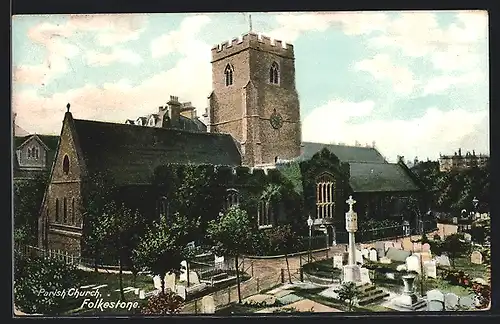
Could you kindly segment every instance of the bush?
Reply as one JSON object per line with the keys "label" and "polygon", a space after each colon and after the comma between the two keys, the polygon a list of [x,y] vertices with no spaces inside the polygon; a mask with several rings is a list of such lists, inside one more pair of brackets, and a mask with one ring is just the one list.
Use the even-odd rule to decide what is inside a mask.
{"label": "bush", "polygon": [[[62,311],[63,307],[61,307],[65,301],[62,297],[54,294],[73,288],[78,288],[80,279],[75,268],[53,258],[46,259],[39,257],[30,257],[28,258],[16,252],[14,264],[14,302],[17,308],[26,313],[34,313],[48,315],[58,314]],[[52,291],[52,295],[48,294]]]}
{"label": "bush", "polygon": [[164,315],[175,314],[179,313],[183,305],[184,300],[179,296],[173,292],[169,291],[168,292],[157,294],[159,295],[150,297],[147,304],[143,309],[142,313],[148,315]]}

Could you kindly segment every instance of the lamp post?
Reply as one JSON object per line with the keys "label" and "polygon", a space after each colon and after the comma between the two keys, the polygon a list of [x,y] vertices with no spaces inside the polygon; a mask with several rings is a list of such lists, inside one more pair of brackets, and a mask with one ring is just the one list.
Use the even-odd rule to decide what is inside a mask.
{"label": "lamp post", "polygon": [[309,241],[308,258],[308,263],[312,262],[311,261],[311,245],[312,231],[312,227],[314,223],[314,222],[309,214],[309,216],[307,222],[307,224],[309,228]]}

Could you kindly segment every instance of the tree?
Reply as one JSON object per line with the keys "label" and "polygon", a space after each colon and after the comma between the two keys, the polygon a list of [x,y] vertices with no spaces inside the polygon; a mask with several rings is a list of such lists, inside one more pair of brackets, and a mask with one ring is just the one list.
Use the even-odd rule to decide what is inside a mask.
{"label": "tree", "polygon": [[289,283],[292,283],[289,265],[288,254],[289,249],[290,249],[297,245],[298,241],[297,238],[290,225],[286,225],[278,226],[273,228],[269,230],[268,237],[269,237],[271,246],[275,246],[279,252],[284,254],[287,267],[287,271],[288,275]]}
{"label": "tree", "polygon": [[348,311],[351,312],[356,300],[360,295],[361,293],[357,285],[353,282],[345,282],[337,289],[334,291],[338,294],[338,298],[345,303],[348,307]]}
{"label": "tree", "polygon": [[133,258],[135,263],[140,267],[149,271],[154,275],[160,276],[161,280],[161,292],[165,294],[165,283],[164,278],[167,273],[179,273],[181,269],[181,262],[186,259],[187,253],[187,243],[191,240],[190,232],[199,225],[199,220],[193,221],[182,215],[176,213],[168,218],[164,215],[160,215],[159,219],[154,221],[148,228],[146,232],[133,252]]}
{"label": "tree", "polygon": [[252,222],[247,212],[236,206],[232,206],[227,212],[220,217],[220,219],[211,221],[208,227],[208,236],[214,244],[214,250],[219,255],[234,257],[236,270],[238,294],[238,300],[241,304],[240,276],[238,259],[242,254],[250,252],[254,246],[252,240],[257,237],[254,233],[257,229],[256,224]]}
{"label": "tree", "polygon": [[150,297],[147,303],[142,312],[143,314],[148,315],[166,315],[175,314],[179,313],[183,304],[182,298],[173,292],[168,292],[157,295]]}
{"label": "tree", "polygon": [[447,236],[442,243],[441,247],[442,251],[447,252],[449,257],[451,261],[452,268],[456,267],[455,266],[455,262],[456,258],[470,250],[470,245],[464,238],[463,233],[458,233]]}

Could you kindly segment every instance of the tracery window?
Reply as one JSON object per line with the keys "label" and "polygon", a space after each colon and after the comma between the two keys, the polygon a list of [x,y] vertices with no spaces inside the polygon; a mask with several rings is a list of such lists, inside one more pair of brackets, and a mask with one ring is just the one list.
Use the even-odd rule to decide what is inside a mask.
{"label": "tracery window", "polygon": [[228,189],[227,191],[224,209],[227,210],[230,208],[230,207],[239,205],[239,192],[235,189]]}
{"label": "tracery window", "polygon": [[275,62],[273,62],[270,68],[269,75],[269,77],[270,83],[277,84],[279,84],[279,67],[277,63]]}
{"label": "tracery window", "polygon": [[316,217],[317,219],[332,218],[334,214],[335,201],[336,191],[335,180],[332,175],[327,173],[323,173],[316,181],[316,210],[317,208]]}
{"label": "tracery window", "polygon": [[227,64],[227,65],[224,72],[225,76],[225,82],[226,86],[229,86],[233,84],[233,75],[234,71],[233,67],[229,64]]}

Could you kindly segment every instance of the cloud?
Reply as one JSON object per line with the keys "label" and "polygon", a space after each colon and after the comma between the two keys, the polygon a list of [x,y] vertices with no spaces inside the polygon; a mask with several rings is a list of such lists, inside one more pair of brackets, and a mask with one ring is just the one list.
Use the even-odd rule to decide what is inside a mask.
{"label": "cloud", "polygon": [[293,42],[303,33],[309,31],[318,31],[322,32],[331,27],[341,29],[346,35],[357,35],[370,34],[372,31],[383,30],[387,17],[384,13],[365,13],[361,16],[359,13],[347,12],[314,12],[312,13],[286,13],[275,16],[279,27],[266,33],[270,37],[288,42]]}
{"label": "cloud", "polygon": [[408,69],[404,67],[395,65],[387,54],[376,54],[373,58],[360,61],[354,64],[354,70],[359,71],[364,71],[370,73],[376,80],[389,80],[392,84],[395,92],[405,94],[410,94],[418,83],[415,79],[413,73]]}
{"label": "cloud", "polygon": [[477,112],[472,112],[461,109],[443,111],[433,107],[428,108],[423,116],[408,120],[380,120],[374,119],[361,123],[353,124],[350,119],[355,115],[369,116],[375,108],[373,101],[368,101],[357,103],[338,100],[333,100],[314,110],[303,120],[303,140],[327,143],[340,142],[352,145],[357,141],[361,143],[371,143],[375,140],[377,149],[390,161],[395,161],[398,154],[412,159],[415,155],[422,159],[428,158],[437,159],[439,153],[449,153],[455,148],[462,147],[463,150],[476,150],[476,152],[489,152],[488,137],[485,137],[489,121],[488,111],[484,109]]}
{"label": "cloud", "polygon": [[458,76],[448,75],[442,75],[430,78],[426,83],[422,91],[423,95],[444,93],[444,92],[452,90],[456,90],[456,88],[463,88],[468,86],[472,86],[482,81],[484,74],[478,71],[473,71],[468,73],[462,74]]}
{"label": "cloud", "polygon": [[206,25],[210,22],[210,17],[203,15],[196,15],[185,18],[182,22],[179,29],[160,36],[154,39],[151,43],[151,54],[153,58],[159,58],[174,52],[177,52],[188,55],[192,53],[204,53],[199,51],[205,50],[206,44],[195,39],[195,37],[202,29]]}
{"label": "cloud", "polygon": [[142,63],[143,61],[140,55],[131,50],[127,49],[114,48],[110,53],[106,53],[94,51],[90,51],[86,53],[87,64],[93,66],[106,66],[114,62],[127,63],[136,65]]}

